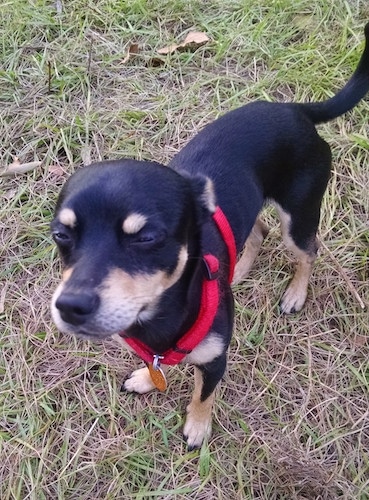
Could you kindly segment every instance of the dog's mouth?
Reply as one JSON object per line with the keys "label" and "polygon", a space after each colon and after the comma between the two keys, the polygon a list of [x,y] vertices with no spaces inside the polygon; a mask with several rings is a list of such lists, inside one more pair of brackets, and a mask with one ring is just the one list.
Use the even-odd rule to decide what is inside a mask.
{"label": "dog's mouth", "polygon": [[109,338],[113,336],[115,334],[100,332],[96,333],[89,331],[79,330],[74,332],[73,333],[74,336],[80,339],[87,340],[95,341],[104,340]]}
{"label": "dog's mouth", "polygon": [[112,331],[107,331],[103,329],[98,329],[94,327],[90,327],[86,325],[82,326],[74,326],[67,323],[61,320],[54,319],[59,331],[64,334],[71,335],[81,339],[88,340],[103,340],[108,338],[117,333],[119,333],[116,330]]}

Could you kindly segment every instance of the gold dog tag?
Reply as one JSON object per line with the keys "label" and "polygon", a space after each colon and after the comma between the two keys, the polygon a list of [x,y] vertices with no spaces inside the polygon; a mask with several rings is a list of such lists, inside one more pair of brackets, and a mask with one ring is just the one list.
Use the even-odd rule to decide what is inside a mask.
{"label": "gold dog tag", "polygon": [[167,383],[165,375],[162,369],[158,366],[154,367],[153,363],[149,363],[148,366],[149,371],[152,381],[157,389],[161,391],[165,391],[167,388]]}

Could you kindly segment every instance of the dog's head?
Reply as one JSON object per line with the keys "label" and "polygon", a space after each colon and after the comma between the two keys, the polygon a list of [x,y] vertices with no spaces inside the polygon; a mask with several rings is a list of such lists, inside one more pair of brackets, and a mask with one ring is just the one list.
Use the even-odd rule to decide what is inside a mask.
{"label": "dog's head", "polygon": [[63,332],[75,334],[79,336],[100,339],[125,330],[135,324],[140,324],[153,318],[162,295],[181,279],[190,260],[193,256],[194,239],[199,238],[199,227],[215,208],[214,196],[210,180],[205,178],[189,179],[172,170],[157,163],[123,160],[98,163],[77,171],[64,186],[60,195],[51,227],[53,237],[58,247],[64,267],[62,282],[57,288],[52,298],[52,316],[58,328]]}

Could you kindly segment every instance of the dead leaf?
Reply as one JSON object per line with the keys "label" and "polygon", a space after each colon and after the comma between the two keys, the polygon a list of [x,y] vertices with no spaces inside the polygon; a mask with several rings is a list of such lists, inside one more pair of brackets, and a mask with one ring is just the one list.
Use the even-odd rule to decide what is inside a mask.
{"label": "dead leaf", "polygon": [[127,63],[130,59],[133,56],[138,54],[139,52],[139,45],[136,43],[131,43],[128,48],[127,54],[126,55],[122,61],[123,64]]}
{"label": "dead leaf", "polygon": [[22,174],[33,170],[42,164],[42,161],[36,161],[25,163],[22,164],[17,157],[15,157],[12,163],[8,165],[8,166],[4,171],[0,172],[0,177],[13,176],[18,174]]}
{"label": "dead leaf", "polygon": [[210,40],[208,36],[205,33],[201,32],[189,32],[185,39],[183,43],[185,45],[191,44],[193,43],[198,45],[198,46],[202,45],[206,43]]}
{"label": "dead leaf", "polygon": [[181,45],[176,44],[172,44],[172,45],[165,47],[162,48],[157,50],[158,53],[164,55],[170,54],[176,51],[180,46]]}
{"label": "dead leaf", "polygon": [[195,50],[199,47],[207,43],[210,39],[205,33],[201,32],[189,32],[183,42],[179,44],[174,44],[158,49],[157,53],[164,55],[171,54],[177,50],[185,49],[189,48]]}

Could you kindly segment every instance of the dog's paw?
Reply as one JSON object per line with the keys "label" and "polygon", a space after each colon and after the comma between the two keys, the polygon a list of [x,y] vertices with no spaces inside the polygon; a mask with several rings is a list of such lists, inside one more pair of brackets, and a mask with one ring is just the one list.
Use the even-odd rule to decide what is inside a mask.
{"label": "dog's paw", "polygon": [[301,286],[292,282],[285,292],[281,300],[280,305],[280,309],[281,313],[288,314],[292,314],[297,312],[301,310],[306,300],[307,294],[307,290],[305,286]]}
{"label": "dog's paw", "polygon": [[209,438],[211,433],[211,417],[206,417],[196,414],[196,412],[191,411],[191,406],[190,404],[187,410],[187,415],[186,420],[183,431],[183,435],[186,442],[189,451],[195,449],[200,448],[204,440]]}
{"label": "dog's paw", "polygon": [[139,369],[132,372],[131,376],[125,380],[122,386],[122,389],[131,392],[135,392],[141,394],[143,394],[152,390],[156,387],[155,386],[151,378],[149,371],[147,367]]}

